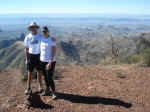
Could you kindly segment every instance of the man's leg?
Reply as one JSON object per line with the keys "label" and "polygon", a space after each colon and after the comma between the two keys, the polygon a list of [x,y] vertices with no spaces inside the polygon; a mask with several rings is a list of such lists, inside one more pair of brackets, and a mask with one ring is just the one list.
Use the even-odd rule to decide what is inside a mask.
{"label": "man's leg", "polygon": [[27,95],[32,93],[31,87],[32,79],[32,72],[28,72],[28,78],[27,83],[27,87],[25,91],[26,96]]}
{"label": "man's leg", "polygon": [[35,64],[37,72],[38,70],[37,75],[37,80],[39,84],[39,91],[42,92],[43,91],[42,84],[42,79],[41,75],[42,69],[42,64],[40,60],[40,55],[37,55],[36,58],[36,62],[35,63],[37,64]]}
{"label": "man's leg", "polygon": [[37,79],[39,86],[39,91],[42,92],[43,91],[42,82],[41,71],[38,71],[37,74]]}
{"label": "man's leg", "polygon": [[28,61],[30,62],[27,64],[28,77],[27,84],[27,89],[26,87],[25,94],[27,95],[32,93],[31,87],[32,79],[32,74],[34,67],[33,69],[33,64],[31,62],[31,56]]}
{"label": "man's leg", "polygon": [[29,89],[31,89],[32,77],[32,72],[28,72],[28,76],[27,87]]}

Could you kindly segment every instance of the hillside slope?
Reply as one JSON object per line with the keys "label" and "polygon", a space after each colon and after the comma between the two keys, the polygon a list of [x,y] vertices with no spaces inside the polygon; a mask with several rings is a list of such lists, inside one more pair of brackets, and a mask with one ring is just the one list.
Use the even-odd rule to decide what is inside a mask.
{"label": "hillside slope", "polygon": [[[124,37],[116,38],[110,37],[95,39],[87,39],[86,41],[75,39],[61,41],[63,40],[57,40],[57,57],[56,55],[57,60],[57,64],[62,65],[70,65],[74,64],[87,65],[94,65],[105,62],[109,61],[109,59],[116,57],[116,53],[117,53],[117,57],[120,62],[121,63],[125,63],[127,64],[132,63],[132,56],[139,56],[140,52],[141,54],[144,49],[146,49],[150,47],[150,33],[146,33],[135,37]],[[24,34],[22,34],[21,38],[20,38],[9,40],[0,41],[0,70],[3,70],[9,68],[18,68],[25,72],[25,63],[24,47],[23,42]],[[134,59],[137,60],[139,59]]]}
{"label": "hillside slope", "polygon": [[96,66],[87,66],[83,67],[77,66],[57,66],[56,72],[57,78],[56,83],[56,87],[58,94],[58,100],[52,101],[50,96],[40,96],[36,93],[37,87],[36,81],[34,81],[33,86],[34,97],[32,101],[34,105],[30,109],[26,109],[23,105],[25,101],[24,90],[24,86],[25,84],[16,80],[19,76],[18,71],[2,72],[0,74],[0,89],[1,87],[0,96],[0,111],[3,112],[50,112],[48,111],[55,112],[149,112],[150,101],[147,99],[150,99],[150,89],[148,89],[150,82],[150,74],[149,76],[150,68],[145,68],[139,67],[126,65],[122,66],[102,66],[98,65]]}
{"label": "hillside slope", "polygon": [[23,60],[25,60],[24,51],[23,43],[20,41],[18,41],[16,42],[10,46],[6,48],[0,49],[0,61],[1,59],[0,64],[0,70],[3,70],[9,68],[19,68],[24,65],[22,64],[26,61]]}

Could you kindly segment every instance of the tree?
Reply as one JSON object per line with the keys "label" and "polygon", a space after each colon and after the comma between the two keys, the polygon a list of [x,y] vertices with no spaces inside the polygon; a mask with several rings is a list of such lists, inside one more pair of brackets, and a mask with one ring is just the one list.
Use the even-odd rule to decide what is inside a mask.
{"label": "tree", "polygon": [[114,57],[119,57],[119,48],[115,41],[114,40],[114,39],[111,35],[111,43],[112,53]]}

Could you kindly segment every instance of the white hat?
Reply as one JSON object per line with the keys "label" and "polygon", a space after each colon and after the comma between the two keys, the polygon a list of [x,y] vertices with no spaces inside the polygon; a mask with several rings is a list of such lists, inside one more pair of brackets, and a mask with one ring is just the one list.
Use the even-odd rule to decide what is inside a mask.
{"label": "white hat", "polygon": [[39,29],[39,27],[36,22],[32,22],[29,26],[28,24],[28,28],[27,26],[28,30],[29,30],[34,27],[38,29]]}

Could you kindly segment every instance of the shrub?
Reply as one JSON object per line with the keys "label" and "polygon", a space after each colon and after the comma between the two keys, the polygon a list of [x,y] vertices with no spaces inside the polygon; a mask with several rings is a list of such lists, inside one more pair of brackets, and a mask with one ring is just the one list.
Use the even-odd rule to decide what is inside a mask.
{"label": "shrub", "polygon": [[147,66],[150,66],[150,48],[145,48],[147,49],[142,50],[140,54],[143,58],[143,64]]}
{"label": "shrub", "polygon": [[121,59],[121,63],[130,64],[137,64],[141,63],[142,59],[143,60],[142,56],[138,55],[130,55],[132,56],[128,56]]}
{"label": "shrub", "polygon": [[107,65],[113,65],[120,64],[120,59],[118,58],[107,57],[107,58],[99,62],[102,64]]}

